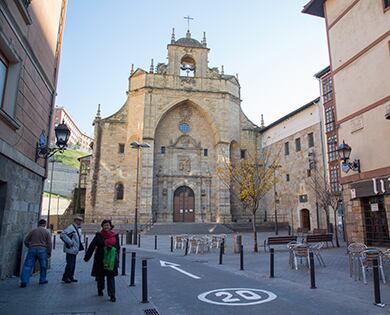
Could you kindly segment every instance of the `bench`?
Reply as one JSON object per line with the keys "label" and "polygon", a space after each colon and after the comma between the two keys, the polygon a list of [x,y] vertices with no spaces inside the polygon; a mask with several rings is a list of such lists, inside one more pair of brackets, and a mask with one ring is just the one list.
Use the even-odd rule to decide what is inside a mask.
{"label": "bench", "polygon": [[326,242],[326,243],[328,247],[328,242],[331,242],[333,247],[334,247],[333,238],[333,234],[329,233],[327,234],[315,234],[307,235],[305,241],[307,243],[313,243]]}
{"label": "bench", "polygon": [[273,237],[268,237],[268,239],[264,240],[264,251],[266,251],[266,247],[270,248],[270,245],[278,245],[287,244],[293,241],[297,241],[297,236],[277,236]]}

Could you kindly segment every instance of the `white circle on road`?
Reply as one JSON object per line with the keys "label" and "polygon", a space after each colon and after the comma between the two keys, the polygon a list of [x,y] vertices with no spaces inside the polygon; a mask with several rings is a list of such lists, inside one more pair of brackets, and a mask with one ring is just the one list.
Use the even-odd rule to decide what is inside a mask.
{"label": "white circle on road", "polygon": [[277,298],[276,294],[269,291],[259,289],[247,288],[224,288],[220,289],[217,289],[199,294],[198,297],[199,300],[204,302],[217,305],[232,306],[245,306],[265,303],[273,300]]}

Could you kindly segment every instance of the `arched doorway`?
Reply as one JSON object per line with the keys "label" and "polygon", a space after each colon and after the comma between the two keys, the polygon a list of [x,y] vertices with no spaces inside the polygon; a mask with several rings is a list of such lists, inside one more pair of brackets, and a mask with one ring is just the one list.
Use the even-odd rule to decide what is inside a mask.
{"label": "arched doorway", "polygon": [[195,209],[194,193],[192,189],[186,186],[181,186],[175,190],[174,194],[173,207],[173,222],[195,222]]}
{"label": "arched doorway", "polygon": [[308,231],[311,230],[310,219],[310,211],[307,209],[303,209],[300,211],[301,227],[302,228]]}

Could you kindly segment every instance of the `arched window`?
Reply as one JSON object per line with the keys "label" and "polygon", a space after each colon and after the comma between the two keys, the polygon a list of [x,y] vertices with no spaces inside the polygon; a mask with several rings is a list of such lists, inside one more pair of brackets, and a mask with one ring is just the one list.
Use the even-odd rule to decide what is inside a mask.
{"label": "arched window", "polygon": [[115,199],[118,200],[123,200],[124,196],[124,187],[122,183],[117,183],[115,186]]}
{"label": "arched window", "polygon": [[185,55],[181,60],[180,69],[180,76],[194,77],[195,71],[195,63],[194,59],[190,56],[189,55]]}

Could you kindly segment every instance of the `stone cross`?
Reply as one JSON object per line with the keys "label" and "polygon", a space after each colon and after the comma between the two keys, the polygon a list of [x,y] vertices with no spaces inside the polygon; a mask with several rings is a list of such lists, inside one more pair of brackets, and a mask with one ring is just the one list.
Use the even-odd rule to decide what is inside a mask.
{"label": "stone cross", "polygon": [[190,20],[194,20],[194,18],[193,18],[188,15],[187,17],[184,17],[184,19],[187,19],[188,29],[189,31],[190,25]]}

